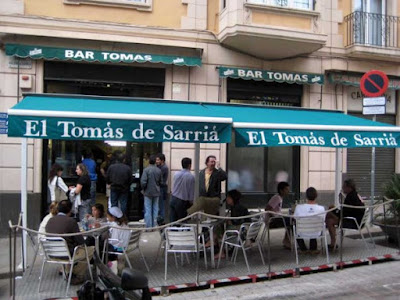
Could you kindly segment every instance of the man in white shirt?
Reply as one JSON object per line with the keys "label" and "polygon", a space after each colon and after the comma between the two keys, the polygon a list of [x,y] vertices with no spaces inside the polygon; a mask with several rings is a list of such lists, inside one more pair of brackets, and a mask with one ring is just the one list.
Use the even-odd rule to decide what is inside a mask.
{"label": "man in white shirt", "polygon": [[[296,206],[294,214],[295,217],[301,217],[317,215],[324,220],[325,218],[325,208],[322,206],[317,204],[316,199],[318,194],[315,188],[311,187],[306,190],[306,194],[307,202],[306,204],[301,204]],[[310,254],[319,254],[319,250],[317,250],[317,243],[316,239],[310,239]],[[303,239],[296,239],[302,253],[307,253],[308,250]],[[317,232],[315,233],[303,234],[302,236],[305,238],[314,236],[320,234]]]}

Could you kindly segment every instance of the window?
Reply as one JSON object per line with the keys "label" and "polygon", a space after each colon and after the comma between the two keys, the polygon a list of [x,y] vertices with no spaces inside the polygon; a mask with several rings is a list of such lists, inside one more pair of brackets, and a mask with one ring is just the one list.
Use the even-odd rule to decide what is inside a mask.
{"label": "window", "polygon": [[249,3],[258,4],[281,7],[298,9],[309,10],[313,10],[313,0],[250,0],[246,1]]}
{"label": "window", "polygon": [[64,0],[65,5],[66,4],[85,4],[98,5],[127,7],[132,8],[139,10],[148,10],[146,11],[152,10],[152,0]]}
{"label": "window", "polygon": [[356,43],[369,45],[382,46],[386,44],[386,39],[392,36],[396,29],[397,24],[392,24],[391,19],[386,17],[386,0],[355,0],[353,3],[354,19],[353,24],[354,38]]}

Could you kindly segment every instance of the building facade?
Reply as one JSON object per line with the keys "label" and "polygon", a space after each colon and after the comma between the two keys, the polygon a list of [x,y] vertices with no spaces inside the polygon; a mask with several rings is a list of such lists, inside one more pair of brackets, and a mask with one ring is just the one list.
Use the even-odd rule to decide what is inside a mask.
{"label": "building facade", "polygon": [[[398,90],[400,86],[400,69],[396,62],[400,61],[399,19],[400,1],[374,0],[329,0],[323,1],[301,0],[27,0],[4,0],[0,10],[0,113],[4,113],[21,99],[24,92],[96,95],[118,97],[158,98],[191,101],[303,107],[316,109],[339,110],[362,117],[362,94],[359,88],[360,77],[367,71],[377,69],[385,72],[390,80],[387,98],[386,114],[378,117],[378,121],[399,125]],[[243,192],[249,206],[264,207],[267,200],[275,191],[277,182],[284,180],[290,182],[292,189],[292,199],[298,199],[308,186],[314,186],[320,193],[320,198],[327,203],[333,203],[335,186],[335,148],[301,147],[240,148],[230,144],[201,144],[200,167],[208,155],[213,154],[228,173],[228,181],[223,189],[237,188]],[[74,181],[73,171],[84,150],[91,150],[99,167],[111,150],[120,149],[127,153],[138,180],[149,154],[162,151],[170,168],[170,179],[179,168],[182,157],[194,157],[194,145],[187,143],[125,143],[117,145],[106,141],[96,142],[70,142],[59,140],[28,139],[28,207],[37,217],[30,219],[28,225],[35,226],[47,202],[47,175],[51,164],[56,162],[64,165],[64,178]],[[20,139],[0,134],[0,202],[2,229],[9,218],[16,219],[19,211],[20,174],[21,170]],[[345,149],[341,152],[343,177],[353,177],[358,184],[362,195],[369,196],[371,149]],[[391,174],[400,172],[399,150],[377,148],[376,192],[382,194],[382,186]],[[183,58],[193,59],[202,63],[194,64],[186,63]],[[101,182],[98,192],[103,192]]]}

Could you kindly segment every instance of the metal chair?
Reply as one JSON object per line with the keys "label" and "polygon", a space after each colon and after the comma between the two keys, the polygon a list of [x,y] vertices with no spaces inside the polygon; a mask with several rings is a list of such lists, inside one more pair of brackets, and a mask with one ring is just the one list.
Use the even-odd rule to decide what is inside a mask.
{"label": "metal chair", "polygon": [[[358,223],[357,219],[353,217],[343,217],[343,220],[349,220],[353,222],[356,227],[357,228],[352,228],[344,227],[342,229],[342,224],[340,222],[338,229],[338,234],[340,237],[340,243],[342,243],[344,236],[345,238],[346,232],[357,232],[360,234],[363,241],[366,247],[368,248],[368,244],[362,232],[362,228],[365,226],[369,235],[371,242],[372,240],[373,247],[375,247],[375,243],[367,225],[370,214],[370,208],[368,207],[366,208],[365,209],[364,214],[362,218],[360,223]],[[343,231],[343,235],[341,237],[341,228]]]}
{"label": "metal chair", "polygon": [[[242,249],[245,260],[249,274],[251,271],[248,262],[246,251],[256,246],[258,247],[263,265],[265,265],[262,248],[261,244],[262,238],[259,238],[260,233],[262,235],[262,230],[263,222],[257,221],[259,222],[247,223],[242,224],[239,230],[226,230],[223,236],[220,249],[218,262],[217,267],[218,269],[220,263],[222,252],[225,245],[226,249],[229,245],[230,246],[234,247],[234,251],[232,255],[232,261],[236,262],[237,254],[239,248]],[[226,256],[228,260],[228,251],[226,251]]]}
{"label": "metal chair", "polygon": [[[70,265],[70,267],[67,285],[66,292],[67,297],[68,293],[72,276],[74,264],[77,262],[85,262],[88,264],[88,268],[91,279],[93,282],[93,278],[87,248],[85,244],[74,247],[73,255],[71,257],[67,243],[64,238],[58,237],[47,237],[40,239],[40,243],[42,247],[44,255],[39,282],[39,286],[38,291],[40,293],[41,284],[43,276],[45,264],[48,263],[66,265]],[[85,257],[78,259],[76,257],[77,252],[80,247],[84,247],[85,251]],[[65,277],[65,271],[64,274]]]}
{"label": "metal chair", "polygon": [[304,217],[295,217],[295,224],[293,224],[293,232],[295,247],[296,260],[296,264],[299,265],[298,254],[298,246],[297,239],[303,239],[307,240],[314,239],[321,239],[321,247],[325,247],[327,262],[329,265],[329,254],[327,240],[327,234],[325,229],[325,225],[324,216],[316,216]]}
{"label": "metal chair", "polygon": [[125,258],[130,268],[132,269],[132,265],[129,258],[128,254],[136,250],[136,249],[139,251],[145,265],[147,271],[149,272],[150,270],[148,266],[144,256],[140,248],[139,244],[142,231],[136,230],[130,230],[130,234],[128,243],[126,247],[121,247],[122,252],[114,251],[108,251],[107,244],[108,246],[108,242],[113,241],[122,242],[116,239],[107,239],[104,244],[103,249],[103,254],[102,259],[104,262],[104,256],[105,254],[124,255]]}
{"label": "metal chair", "polygon": [[[198,254],[200,250],[204,252],[204,261],[206,269],[207,267],[207,252],[205,246],[204,248],[205,242],[203,234],[198,235],[194,227],[192,226],[187,226],[185,227],[167,227],[165,230],[165,268],[165,280],[167,280],[168,253],[179,253],[183,254],[190,253],[194,253]],[[197,240],[200,239],[201,243]]]}
{"label": "metal chair", "polygon": [[28,275],[29,277],[32,273],[32,271],[38,255],[42,256],[44,255],[42,250],[40,248],[40,239],[37,238],[36,234],[33,233],[29,231],[26,231],[32,246],[34,253],[33,252],[32,262],[30,266],[30,270]]}

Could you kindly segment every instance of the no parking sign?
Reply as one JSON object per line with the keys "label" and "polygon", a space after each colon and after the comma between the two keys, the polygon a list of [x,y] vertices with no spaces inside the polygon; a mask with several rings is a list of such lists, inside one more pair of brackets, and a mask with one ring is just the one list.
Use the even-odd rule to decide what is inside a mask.
{"label": "no parking sign", "polygon": [[365,96],[370,97],[375,97],[382,96],[386,91],[388,87],[389,81],[388,77],[387,76],[384,72],[376,70],[373,70],[368,72],[363,75],[360,82],[360,86],[361,90]]}

